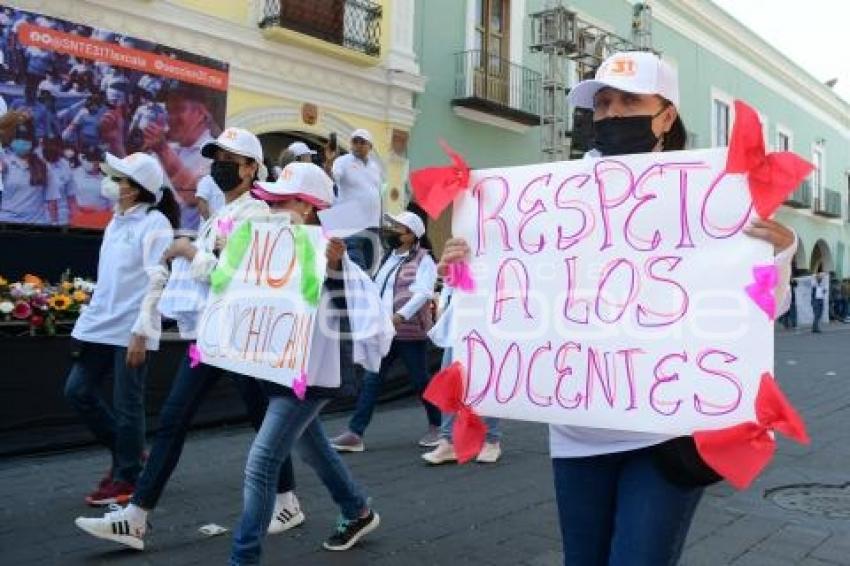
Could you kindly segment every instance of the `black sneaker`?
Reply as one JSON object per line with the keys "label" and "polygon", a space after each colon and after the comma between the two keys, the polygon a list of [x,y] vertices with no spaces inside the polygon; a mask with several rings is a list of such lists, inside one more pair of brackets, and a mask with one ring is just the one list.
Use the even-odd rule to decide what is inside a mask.
{"label": "black sneaker", "polygon": [[368,516],[353,520],[347,520],[341,517],[338,521],[337,526],[333,534],[325,541],[323,545],[325,549],[333,551],[344,551],[349,549],[355,545],[362,537],[376,529],[379,525],[380,521],[379,515],[370,509]]}

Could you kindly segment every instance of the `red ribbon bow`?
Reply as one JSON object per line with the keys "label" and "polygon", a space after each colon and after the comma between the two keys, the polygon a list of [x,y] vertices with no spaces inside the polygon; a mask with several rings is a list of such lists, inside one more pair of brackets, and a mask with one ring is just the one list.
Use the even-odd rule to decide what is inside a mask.
{"label": "red ribbon bow", "polygon": [[813,169],[813,165],[791,152],[777,152],[766,154],[765,150],[762,126],[756,110],[739,100],[735,100],[735,119],[728,151],[726,169],[727,173],[744,173],[748,175],[750,193],[757,213],[762,218],[769,218],[774,212]]}
{"label": "red ribbon bow", "polygon": [[429,167],[418,169],[410,173],[410,181],[416,202],[425,210],[432,219],[437,219],[442,211],[450,204],[459,193],[467,188],[469,184],[470,170],[464,158],[456,152],[443,140],[438,140],[442,148],[452,161],[453,165],[441,167]]}
{"label": "red ribbon bow", "polygon": [[764,372],[762,376],[756,400],[756,417],[758,422],[747,422],[724,429],[711,431],[698,431],[693,434],[699,454],[706,463],[738,489],[746,489],[767,465],[775,452],[775,440],[769,431],[778,431],[798,442],[808,445],[809,441],[804,422],[781,391],[770,373]]}
{"label": "red ribbon bow", "polygon": [[486,428],[481,418],[463,401],[464,397],[463,369],[460,362],[454,362],[433,377],[423,394],[424,399],[432,403],[445,413],[456,413],[452,431],[453,441],[458,462],[463,463],[473,459],[480,451],[485,440]]}

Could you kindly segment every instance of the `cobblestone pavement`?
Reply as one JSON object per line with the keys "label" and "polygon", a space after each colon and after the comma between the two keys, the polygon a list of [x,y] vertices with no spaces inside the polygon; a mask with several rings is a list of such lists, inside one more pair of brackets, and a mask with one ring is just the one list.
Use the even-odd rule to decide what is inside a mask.
{"label": "cobblestone pavement", "polygon": [[[498,464],[426,467],[415,444],[426,423],[421,407],[409,400],[380,407],[368,435],[366,453],[345,456],[356,478],[366,487],[382,517],[382,527],[354,550],[339,554],[321,551],[321,544],[335,522],[335,507],[311,471],[297,461],[298,494],[307,515],[307,523],[294,532],[268,538],[264,548],[265,562],[304,565],[458,565],[463,564],[556,566],[562,562],[544,425],[505,422],[504,457]],[[687,566],[719,566],[850,565],[850,363],[850,326],[841,325],[821,334],[777,332],[777,376],[789,397],[805,417],[813,443],[805,448],[780,440],[774,463],[750,490],[739,493],[724,485],[711,487],[703,500],[691,530],[683,563]],[[242,466],[253,434],[245,427],[230,427],[194,432],[159,507],[151,517],[153,528],[146,540],[147,551],[140,553],[83,535],[73,524],[74,517],[98,512],[84,506],[81,500],[109,463],[102,449],[92,449],[0,461],[0,555],[3,564],[117,564],[223,564],[228,556],[231,534],[207,539],[197,529],[210,522],[233,528],[241,505]],[[326,418],[327,433],[334,434],[344,426],[344,415]],[[814,491],[808,484],[828,486]]]}

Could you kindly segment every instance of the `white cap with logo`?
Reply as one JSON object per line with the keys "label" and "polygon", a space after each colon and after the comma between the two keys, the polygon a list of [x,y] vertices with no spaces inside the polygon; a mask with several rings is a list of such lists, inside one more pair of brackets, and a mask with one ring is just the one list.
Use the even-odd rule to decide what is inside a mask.
{"label": "white cap with logo", "polygon": [[352,141],[356,138],[363,139],[371,144],[373,141],[371,134],[368,130],[361,128],[354,130],[351,134],[350,138]]}
{"label": "white cap with logo", "polygon": [[312,163],[302,162],[292,162],[283,168],[276,182],[255,182],[252,193],[255,197],[268,202],[277,202],[297,198],[313,205],[318,209],[328,208],[334,200],[333,182],[322,168]]}
{"label": "white cap with logo", "polygon": [[413,212],[409,211],[405,211],[395,215],[385,214],[384,219],[387,223],[405,226],[418,238],[420,238],[425,234],[426,230],[425,226],[420,216]]}
{"label": "white cap with logo", "polygon": [[293,155],[297,158],[307,154],[311,155],[315,155],[318,153],[314,150],[311,150],[305,143],[300,141],[296,141],[289,145],[287,149],[293,153]]}
{"label": "white cap with logo", "polygon": [[568,92],[568,102],[579,108],[593,109],[595,94],[603,88],[608,87],[631,93],[642,94],[656,94],[668,100],[677,108],[679,104],[679,92],[677,72],[674,68],[653,53],[646,51],[619,52],[607,58],[598,68],[594,79],[582,81]]}
{"label": "white cap with logo", "polygon": [[261,143],[255,135],[246,129],[235,127],[228,127],[219,135],[217,139],[208,141],[201,147],[201,153],[205,158],[214,159],[216,149],[221,149],[245,157],[251,158],[259,164],[258,176],[260,180],[264,180],[268,178],[268,171],[263,162],[263,151]]}
{"label": "white cap with logo", "polygon": [[125,177],[131,179],[147,191],[154,195],[157,203],[161,200],[164,181],[164,172],[158,160],[149,154],[138,152],[127,156],[121,159],[110,153],[105,152],[105,162],[100,165],[102,172],[106,175],[112,177]]}

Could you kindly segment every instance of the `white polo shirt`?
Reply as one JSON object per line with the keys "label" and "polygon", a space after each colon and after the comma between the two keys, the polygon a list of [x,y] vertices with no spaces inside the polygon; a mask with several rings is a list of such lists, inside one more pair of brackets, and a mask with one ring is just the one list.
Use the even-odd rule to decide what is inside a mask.
{"label": "white polo shirt", "polygon": [[149,211],[149,205],[137,205],[124,213],[115,215],[105,229],[98,266],[97,284],[89,306],[82,312],[73,329],[72,336],[78,340],[115,346],[128,347],[131,333],[147,336],[147,350],[157,350],[159,345],[160,319],[155,300],[146,300],[154,279],[161,270],[161,258],[173,239],[173,231],[170,223],[162,213],[156,210]]}
{"label": "white polo shirt", "polygon": [[381,227],[381,187],[383,183],[383,172],[379,163],[371,154],[365,163],[351,154],[347,154],[338,158],[334,162],[332,170],[332,176],[338,187],[338,194],[334,206],[348,203],[358,205],[350,208],[352,214],[359,216],[351,219],[354,225],[372,228]]}

